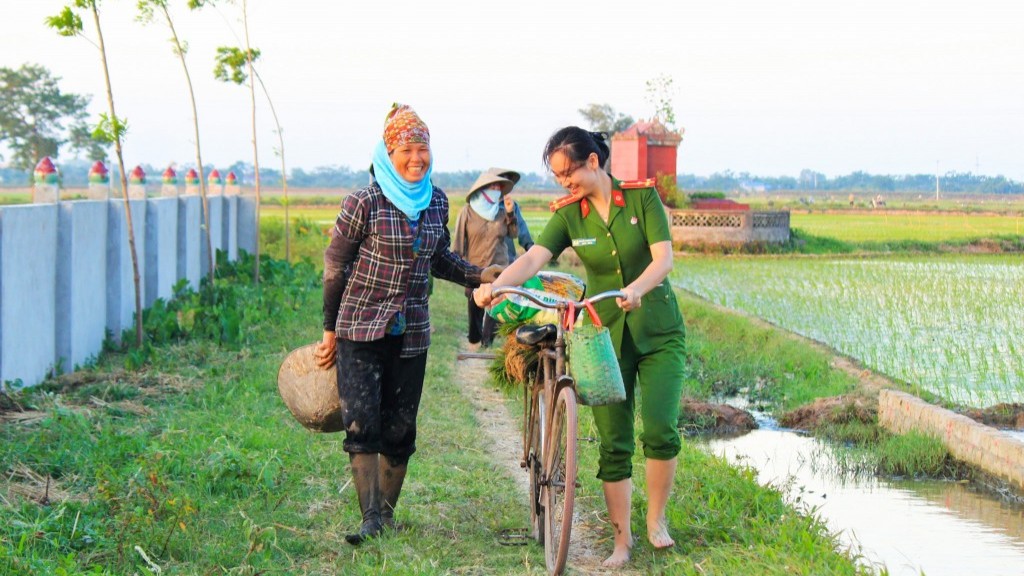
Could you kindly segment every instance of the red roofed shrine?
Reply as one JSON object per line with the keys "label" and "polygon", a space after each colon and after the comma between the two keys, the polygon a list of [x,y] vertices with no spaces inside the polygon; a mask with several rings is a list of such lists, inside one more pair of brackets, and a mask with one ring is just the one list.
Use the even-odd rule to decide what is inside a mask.
{"label": "red roofed shrine", "polygon": [[611,137],[611,173],[617,178],[623,180],[641,180],[649,178],[655,178],[659,175],[671,175],[674,183],[677,166],[677,149],[683,138],[684,130],[674,131],[667,127],[656,118],[650,121],[639,121],[623,131],[615,134]]}

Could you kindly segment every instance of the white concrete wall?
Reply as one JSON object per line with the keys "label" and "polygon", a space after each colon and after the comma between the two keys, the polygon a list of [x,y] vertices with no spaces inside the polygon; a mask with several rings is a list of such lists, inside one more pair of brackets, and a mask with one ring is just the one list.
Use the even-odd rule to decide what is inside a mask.
{"label": "white concrete wall", "polygon": [[34,385],[43,379],[54,363],[56,350],[55,335],[56,309],[55,305],[58,211],[56,204],[44,205],[25,205],[4,207],[0,214],[0,383],[20,379],[24,385]]}
{"label": "white concrete wall", "polygon": [[[131,254],[126,213],[123,199],[109,200],[108,209],[107,261],[107,327],[112,333],[115,340],[119,342],[123,330],[134,327],[135,297],[134,272]],[[143,298],[145,294],[146,275],[145,271],[146,219],[147,212],[145,200],[130,200],[130,207],[135,249],[138,261],[140,288]]]}
{"label": "white concrete wall", "polygon": [[238,200],[238,249],[243,250],[251,254],[255,254],[258,237],[256,230],[256,204],[255,197],[249,196],[241,196]]}
{"label": "white concrete wall", "polygon": [[237,260],[238,254],[238,243],[237,239],[238,223],[238,196],[224,196],[224,214],[223,245],[230,261]]}
{"label": "white concrete wall", "polygon": [[[208,196],[210,236],[210,239],[215,255],[217,251],[225,250],[223,233],[224,219],[224,197],[219,195],[217,196]],[[205,240],[200,243],[200,263],[202,276],[205,277],[209,272],[209,259],[207,255],[207,246]]]}
{"label": "white concrete wall", "polygon": [[105,337],[106,317],[105,299],[107,278],[106,272],[108,213],[108,202],[104,200],[64,202],[60,205],[57,253],[56,326],[56,351],[59,364],[64,371],[72,371],[77,366],[85,365],[100,352]]}
{"label": "white concrete wall", "polygon": [[914,430],[941,439],[954,457],[979,467],[988,472],[1013,484],[1019,489],[1024,489],[1024,442],[1000,431],[906,393],[883,389],[879,396],[879,424],[890,431],[901,434]]}
{"label": "white concrete wall", "polygon": [[160,257],[165,254],[174,254],[177,249],[178,215],[178,203],[177,198],[162,197],[152,199],[147,202],[146,253],[146,289],[143,305],[149,308],[158,297],[168,301],[173,295],[173,286],[177,280],[177,258]]}
{"label": "white concrete wall", "polygon": [[197,196],[184,196],[178,198],[177,265],[176,275],[179,279],[183,278],[188,280],[190,287],[194,290],[198,289],[201,277],[200,254],[200,243],[205,244],[202,222],[201,197]]}
{"label": "white concrete wall", "polygon": [[[108,328],[116,338],[134,326],[135,294],[123,199],[112,199],[0,207],[0,382],[20,380],[27,386],[38,384],[57,365],[68,372],[99,354]],[[195,289],[205,271],[200,197],[194,196],[130,201],[144,305],[159,297],[168,298],[177,279],[186,278]],[[224,197],[210,198],[214,249],[255,246],[255,226],[239,227],[240,219],[225,212]],[[254,215],[254,205],[243,200],[237,204]]]}

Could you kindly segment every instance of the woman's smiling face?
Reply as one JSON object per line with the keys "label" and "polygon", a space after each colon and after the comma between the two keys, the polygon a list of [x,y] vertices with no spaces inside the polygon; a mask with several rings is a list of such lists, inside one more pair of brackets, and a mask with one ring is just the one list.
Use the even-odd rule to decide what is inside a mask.
{"label": "woman's smiling face", "polygon": [[561,150],[553,152],[548,160],[549,167],[556,181],[573,195],[578,195],[582,193],[592,191],[596,185],[596,179],[595,172],[597,164],[596,154],[592,154],[583,163],[575,163]]}
{"label": "woman's smiling face", "polygon": [[412,183],[420,182],[424,177],[430,165],[431,159],[429,145],[421,143],[410,143],[395,148],[390,155],[392,163],[397,173],[406,181]]}

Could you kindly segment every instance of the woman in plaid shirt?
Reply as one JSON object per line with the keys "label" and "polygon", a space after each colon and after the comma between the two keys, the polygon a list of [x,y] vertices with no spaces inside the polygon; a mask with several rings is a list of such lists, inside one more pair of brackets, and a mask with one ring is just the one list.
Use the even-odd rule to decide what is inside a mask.
{"label": "woman in plaid shirt", "polygon": [[[450,251],[450,237],[447,226],[449,211],[447,196],[430,182],[432,167],[428,128],[409,106],[394,104],[387,117],[383,136],[373,154],[374,183],[345,197],[324,256],[324,335],[316,353],[323,368],[335,363],[346,435],[343,447],[348,452],[362,516],[361,529],[345,538],[353,546],[394,526],[394,510],[406,473],[408,461],[415,450],[416,418],[422,390],[430,337],[428,303],[428,274],[472,288],[480,284],[483,271]],[[486,277],[494,278],[500,270],[487,270]]]}

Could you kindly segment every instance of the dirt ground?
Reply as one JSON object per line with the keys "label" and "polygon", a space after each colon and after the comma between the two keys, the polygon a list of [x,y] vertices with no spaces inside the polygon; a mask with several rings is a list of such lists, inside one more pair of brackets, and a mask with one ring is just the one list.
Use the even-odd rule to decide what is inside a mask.
{"label": "dirt ground", "polygon": [[[522,452],[521,439],[521,430],[506,408],[504,394],[493,387],[488,369],[491,359],[467,358],[457,361],[455,380],[466,383],[464,389],[475,408],[476,417],[488,439],[488,450],[494,462],[499,463],[507,476],[515,481],[522,497],[524,527],[529,523],[527,504],[529,485],[528,477],[519,464]],[[603,510],[586,509],[581,504],[583,499],[577,494],[567,572],[574,574],[639,574],[625,569],[612,570],[603,568],[600,563],[611,552],[610,529],[601,517]]]}

